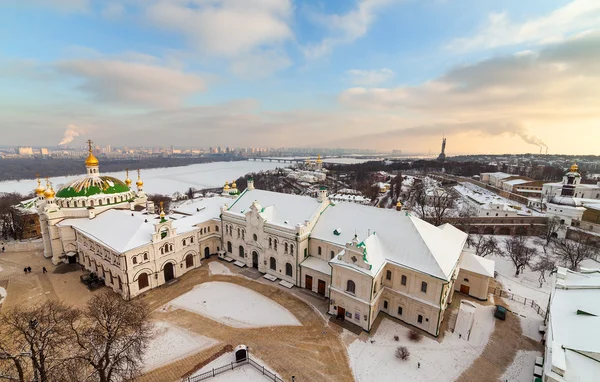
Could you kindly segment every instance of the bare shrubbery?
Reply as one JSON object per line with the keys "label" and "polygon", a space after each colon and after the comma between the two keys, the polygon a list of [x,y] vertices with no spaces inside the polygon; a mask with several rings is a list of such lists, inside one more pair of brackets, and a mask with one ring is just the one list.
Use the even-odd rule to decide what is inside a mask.
{"label": "bare shrubbery", "polygon": [[394,335],[394,339],[395,341],[399,341],[399,336],[398,335]]}
{"label": "bare shrubbery", "polygon": [[408,336],[411,341],[415,342],[419,342],[423,337],[422,333],[418,331],[414,330],[410,330],[409,334]]}
{"label": "bare shrubbery", "polygon": [[399,346],[396,350],[396,357],[402,360],[408,360],[410,356],[410,353],[406,346]]}

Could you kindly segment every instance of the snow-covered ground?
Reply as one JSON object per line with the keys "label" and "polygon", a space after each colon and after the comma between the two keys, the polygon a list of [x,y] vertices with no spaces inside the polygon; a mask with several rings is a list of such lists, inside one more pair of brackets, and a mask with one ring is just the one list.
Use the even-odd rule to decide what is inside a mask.
{"label": "snow-covered ground", "polygon": [[4,289],[6,288],[0,287],[0,304],[2,303],[7,294],[6,290]]}
{"label": "snow-covered ground", "polygon": [[274,301],[250,289],[235,284],[224,282],[207,282],[196,286],[190,291],[167,303],[171,307],[185,309],[205,316],[229,326],[241,328],[249,328],[273,326],[300,326],[301,324],[292,313]]}
{"label": "snow-covered ground", "polygon": [[533,379],[533,373],[535,362],[535,357],[543,355],[539,352],[535,351],[527,351],[519,350],[516,355],[512,363],[508,368],[500,379],[501,381],[516,382],[531,382]]}
{"label": "snow-covered ground", "polygon": [[232,271],[223,264],[219,262],[215,261],[209,263],[209,274],[212,275],[234,275]]}
{"label": "snow-covered ground", "polygon": [[507,205],[519,210],[519,215],[536,216],[545,216],[545,214],[536,211],[529,208],[523,204],[503,197],[491,191],[469,182],[462,182],[453,187],[461,196],[466,201],[472,205],[475,206],[483,205],[491,203]]}
{"label": "snow-covered ground", "polygon": [[[238,382],[242,381],[247,382],[264,382],[270,380],[264,375],[252,366],[249,363],[231,370],[226,371],[211,379],[211,381],[222,382]],[[236,361],[233,351],[222,355],[193,374],[191,377],[196,376],[220,367],[231,364]],[[261,365],[266,367],[264,368],[275,374],[266,364],[256,357],[252,356],[252,359]]]}
{"label": "snow-covered ground", "polygon": [[[144,183],[144,190],[148,193],[157,193],[171,195],[177,192],[183,193],[191,187],[198,189],[219,187],[224,185],[225,181],[231,181],[251,172],[258,172],[287,166],[290,164],[272,162],[250,161],[236,161],[232,162],[215,162],[176,167],[141,170],[141,176]],[[0,181],[0,192],[18,192],[24,194],[32,192],[37,186],[37,180]],[[85,175],[85,168],[82,158],[81,175],[49,178],[55,190],[59,189],[61,185],[69,183]],[[126,179],[125,172],[102,173],[102,160],[100,166],[101,175],[113,176],[119,179]],[[135,180],[135,175],[130,172],[130,177]]]}
{"label": "snow-covered ground", "polygon": [[[388,319],[384,319],[373,337],[364,342],[357,339],[349,345],[348,352],[351,366],[357,381],[362,382],[376,381],[380,382],[389,381],[453,381],[479,357],[485,347],[494,328],[493,306],[484,306],[477,304],[470,338],[460,337],[456,333],[446,332],[444,339],[441,343],[427,337],[423,337],[420,342],[412,342],[408,339],[409,329]],[[405,361],[396,358],[395,351],[398,346],[406,346],[411,354],[409,360]],[[395,341],[394,335],[399,336],[400,341]],[[416,366],[420,361],[420,369]]]}
{"label": "snow-covered ground", "polygon": [[180,327],[162,321],[154,322],[152,339],[144,356],[144,371],[146,372],[168,364],[219,343],[216,340],[206,337],[198,335]]}

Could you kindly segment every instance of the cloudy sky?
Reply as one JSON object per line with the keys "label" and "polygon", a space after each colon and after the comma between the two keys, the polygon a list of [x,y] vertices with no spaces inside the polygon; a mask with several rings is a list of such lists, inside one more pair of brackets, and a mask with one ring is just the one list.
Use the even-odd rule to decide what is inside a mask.
{"label": "cloudy sky", "polygon": [[0,144],[54,145],[60,142],[66,129],[78,135],[72,144],[80,145],[89,136],[99,144],[138,146],[144,145],[274,147],[331,147],[400,149],[408,153],[438,151],[442,135],[448,137],[448,154],[536,152],[548,145],[549,152],[600,154],[600,0],[587,0],[299,0],[3,0],[0,15]]}

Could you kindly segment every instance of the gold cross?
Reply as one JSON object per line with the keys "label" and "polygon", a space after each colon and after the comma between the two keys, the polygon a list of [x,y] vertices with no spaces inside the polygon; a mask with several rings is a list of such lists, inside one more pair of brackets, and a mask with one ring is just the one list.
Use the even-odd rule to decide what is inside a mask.
{"label": "gold cross", "polygon": [[91,154],[92,150],[92,145],[93,143],[90,138],[87,142],[89,147],[89,151]]}

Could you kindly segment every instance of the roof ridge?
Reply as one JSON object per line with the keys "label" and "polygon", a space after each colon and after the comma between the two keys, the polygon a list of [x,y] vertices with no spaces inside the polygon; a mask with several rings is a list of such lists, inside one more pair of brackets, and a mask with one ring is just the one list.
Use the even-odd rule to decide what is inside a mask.
{"label": "roof ridge", "polygon": [[[424,239],[423,234],[420,228],[415,223],[415,221],[419,221],[419,224],[426,224],[430,225],[430,223],[428,223],[423,220],[411,215],[407,215],[411,222],[413,227],[417,231],[419,238],[428,250],[428,251],[433,258],[436,265],[441,274],[447,277],[439,262],[437,258],[434,254],[431,248],[428,244],[426,240]],[[431,225],[431,227],[437,229],[438,227]],[[443,232],[442,230],[439,231]]]}

